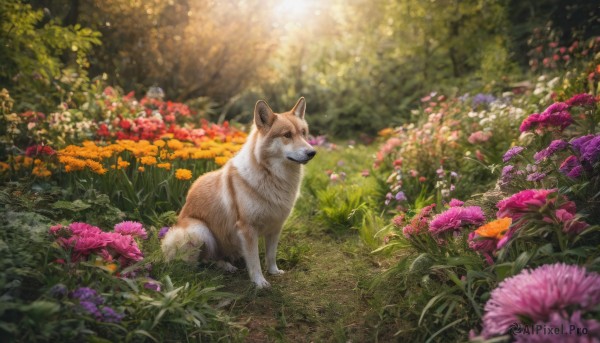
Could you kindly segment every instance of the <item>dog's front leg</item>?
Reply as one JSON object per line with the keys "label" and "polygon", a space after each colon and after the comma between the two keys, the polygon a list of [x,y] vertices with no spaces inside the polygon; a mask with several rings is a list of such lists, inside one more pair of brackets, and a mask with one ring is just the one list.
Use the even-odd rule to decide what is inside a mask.
{"label": "dog's front leg", "polygon": [[237,232],[241,243],[243,258],[244,256],[250,279],[256,284],[258,288],[263,288],[270,287],[270,283],[263,276],[260,263],[258,245],[258,233],[253,227],[241,221],[236,222]]}
{"label": "dog's front leg", "polygon": [[270,274],[278,275],[284,273],[284,271],[278,268],[276,262],[276,257],[278,245],[279,238],[281,230],[278,230],[276,233],[266,234],[265,237],[266,252],[265,257],[265,263],[267,267]]}

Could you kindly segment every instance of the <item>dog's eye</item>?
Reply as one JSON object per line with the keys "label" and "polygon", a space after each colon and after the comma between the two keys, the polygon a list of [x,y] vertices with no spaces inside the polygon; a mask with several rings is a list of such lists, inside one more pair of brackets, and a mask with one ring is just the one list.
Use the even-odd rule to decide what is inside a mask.
{"label": "dog's eye", "polygon": [[285,138],[291,139],[292,137],[292,133],[290,132],[286,132],[284,135]]}

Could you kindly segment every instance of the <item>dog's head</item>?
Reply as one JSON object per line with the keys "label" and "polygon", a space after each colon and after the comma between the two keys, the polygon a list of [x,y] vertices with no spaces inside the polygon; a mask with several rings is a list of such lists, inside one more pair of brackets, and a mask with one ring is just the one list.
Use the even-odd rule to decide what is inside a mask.
{"label": "dog's head", "polygon": [[254,114],[254,121],[265,149],[270,157],[285,159],[291,163],[298,163],[305,164],[313,158],[316,154],[316,150],[307,142],[308,132],[308,125],[304,118],[306,107],[305,99],[302,97],[297,102],[295,106],[288,112],[278,114],[273,112],[267,103],[261,100],[256,103]]}

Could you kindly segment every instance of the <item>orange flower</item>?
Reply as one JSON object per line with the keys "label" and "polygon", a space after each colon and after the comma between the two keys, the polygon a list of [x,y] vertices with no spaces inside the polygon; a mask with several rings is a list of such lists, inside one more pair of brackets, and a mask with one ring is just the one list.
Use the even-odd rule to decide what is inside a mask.
{"label": "orange flower", "polygon": [[391,136],[394,132],[395,131],[391,128],[384,128],[378,132],[378,135],[384,137]]}
{"label": "orange flower", "polygon": [[146,169],[142,166],[138,167],[138,169],[139,172],[144,172],[145,170]]}
{"label": "orange flower", "polygon": [[169,163],[160,163],[156,165],[158,166],[156,167],[168,170],[170,170],[171,166],[171,164]]}
{"label": "orange flower", "polygon": [[480,237],[501,239],[512,223],[512,218],[506,217],[488,223],[482,226],[475,230],[475,233],[479,235]]}
{"label": "orange flower", "polygon": [[186,169],[177,169],[175,173],[175,177],[180,180],[188,180],[192,178],[192,173],[190,170]]}
{"label": "orange flower", "polygon": [[154,165],[157,163],[157,159],[155,157],[151,156],[145,156],[140,159],[140,162],[145,165]]}

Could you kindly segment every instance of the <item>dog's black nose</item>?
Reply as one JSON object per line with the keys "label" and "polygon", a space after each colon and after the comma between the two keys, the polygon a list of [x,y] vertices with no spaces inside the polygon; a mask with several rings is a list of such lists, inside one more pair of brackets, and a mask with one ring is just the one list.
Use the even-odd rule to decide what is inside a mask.
{"label": "dog's black nose", "polygon": [[312,150],[306,153],[309,158],[313,158],[316,154],[317,153],[316,150]]}

